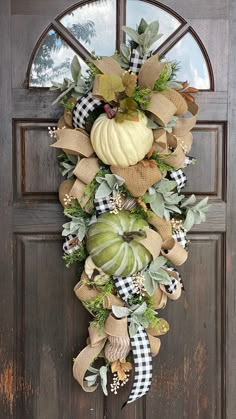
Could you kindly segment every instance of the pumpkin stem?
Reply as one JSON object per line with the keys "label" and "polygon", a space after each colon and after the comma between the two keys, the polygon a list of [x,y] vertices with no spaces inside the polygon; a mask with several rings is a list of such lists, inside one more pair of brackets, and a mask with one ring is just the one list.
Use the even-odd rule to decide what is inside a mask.
{"label": "pumpkin stem", "polygon": [[122,236],[124,241],[128,243],[132,241],[135,237],[135,236],[142,237],[146,237],[146,235],[144,231],[140,230],[138,231],[124,232]]}
{"label": "pumpkin stem", "polygon": [[104,109],[106,113],[108,118],[111,119],[115,117],[116,113],[116,111],[115,110],[111,108],[109,104],[105,104],[104,107]]}

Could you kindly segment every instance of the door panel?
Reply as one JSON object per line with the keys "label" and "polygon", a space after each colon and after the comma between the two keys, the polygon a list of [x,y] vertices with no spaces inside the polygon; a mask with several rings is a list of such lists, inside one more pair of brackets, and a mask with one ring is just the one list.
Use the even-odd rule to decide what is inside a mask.
{"label": "door panel", "polygon": [[[127,407],[121,412],[120,408],[127,397],[129,386],[115,396],[105,398],[100,390],[92,394],[85,394],[72,376],[72,360],[85,345],[90,316],[73,295],[73,288],[79,277],[79,268],[67,270],[62,261],[61,225],[64,220],[61,207],[57,199],[57,191],[61,180],[56,162],[56,152],[49,147],[51,140],[47,134],[47,126],[54,126],[61,112],[61,107],[51,105],[55,94],[43,89],[27,89],[23,87],[28,63],[33,49],[41,34],[55,17],[73,4],[72,0],[45,0],[38,2],[31,0],[1,0],[0,19],[0,44],[3,62],[0,73],[1,85],[0,105],[4,113],[1,123],[1,147],[5,154],[0,166],[1,192],[0,218],[2,243],[1,250],[1,317],[0,418],[9,419],[118,419],[153,419],[157,417],[164,419],[235,419],[236,410],[234,393],[236,389],[234,368],[236,363],[232,348],[235,344],[235,292],[233,279],[236,266],[235,245],[236,239],[234,219],[236,210],[234,172],[236,153],[235,131],[236,95],[234,86],[236,62],[236,7],[233,1],[206,0],[202,1],[168,0],[161,3],[171,7],[187,21],[186,27],[164,46],[161,52],[165,52],[190,25],[198,33],[209,55],[214,73],[215,91],[200,92],[197,100],[200,106],[199,122],[194,130],[194,144],[191,153],[199,162],[186,170],[188,180],[186,191],[201,196],[209,195],[211,205],[206,224],[195,226],[190,236],[190,258],[181,270],[186,291],[180,301],[171,303],[160,314],[170,322],[170,331],[162,340],[160,355],[154,359],[154,375],[152,388],[147,397]],[[123,0],[118,4],[122,12]],[[226,171],[229,179],[226,186]],[[228,230],[226,235],[226,213]],[[228,58],[229,45],[231,53]]]}

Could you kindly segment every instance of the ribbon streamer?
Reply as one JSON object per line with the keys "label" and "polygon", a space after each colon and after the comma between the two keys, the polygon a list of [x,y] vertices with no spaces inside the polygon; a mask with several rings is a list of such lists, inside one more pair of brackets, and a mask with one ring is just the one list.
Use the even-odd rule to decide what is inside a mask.
{"label": "ribbon streamer", "polygon": [[[145,395],[149,390],[151,385],[152,379],[152,356],[151,351],[150,344],[147,333],[142,326],[140,326],[135,336],[131,337],[130,340],[133,355],[134,365],[134,371],[135,375],[134,377],[133,386],[127,401],[123,406],[132,402]],[[131,317],[128,317],[128,323],[132,322],[131,321]]]}

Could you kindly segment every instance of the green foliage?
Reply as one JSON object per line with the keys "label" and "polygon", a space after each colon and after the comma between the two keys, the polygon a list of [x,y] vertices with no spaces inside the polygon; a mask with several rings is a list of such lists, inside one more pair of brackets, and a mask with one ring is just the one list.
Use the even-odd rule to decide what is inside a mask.
{"label": "green foliage", "polygon": [[146,109],[148,106],[150,102],[151,96],[151,90],[147,88],[141,88],[140,86],[136,86],[132,96],[132,98],[138,105],[141,109]]}
{"label": "green foliage", "polygon": [[[92,62],[88,62],[87,64],[89,68],[86,71],[87,75],[86,73],[85,79],[87,88],[91,90],[93,86],[95,79],[97,75],[101,74],[101,72]],[[98,57],[94,57],[94,59],[100,58]]]}
{"label": "green foliage", "polygon": [[179,69],[180,69],[179,64],[176,60],[171,62],[167,62],[159,77],[156,81],[154,85],[154,90],[160,92],[164,91],[167,87],[180,89],[183,85],[179,83],[174,81],[175,78]]}
{"label": "green foliage", "polygon": [[149,24],[143,19],[141,19],[140,23],[137,30],[135,30],[132,28],[125,26],[122,27],[122,30],[131,38],[131,42],[130,43],[131,49],[135,48],[143,55],[144,55],[149,51],[151,47],[162,35],[163,34],[159,34],[159,23],[158,21],[154,21]]}
{"label": "green foliage", "polygon": [[130,212],[132,217],[134,216],[138,219],[147,220],[148,216],[147,213],[141,205],[137,204],[134,208],[130,210]]}
{"label": "green foliage", "polygon": [[186,215],[185,221],[183,225],[186,231],[190,230],[194,224],[199,224],[206,221],[206,213],[209,209],[209,205],[207,205],[208,201],[208,197],[196,203],[197,200],[195,195],[191,195],[186,201],[182,202],[181,207],[182,208],[186,210],[185,216]]}
{"label": "green foliage", "polygon": [[77,200],[76,200],[68,207],[64,208],[64,215],[69,217],[71,216],[82,217],[85,219],[91,218],[90,217],[90,215],[82,209],[81,205],[79,204]]}
{"label": "green foliage", "polygon": [[62,174],[62,176],[66,176],[67,179],[73,178],[73,172],[77,164],[80,159],[79,156],[76,156],[68,154],[64,152],[61,153],[61,154],[57,156],[57,159],[59,164],[59,168]]}
{"label": "green foliage", "polygon": [[115,121],[118,123],[121,123],[127,120],[135,121],[139,121],[139,116],[137,107],[137,103],[132,99],[130,97],[126,97],[126,98],[121,100],[119,104],[119,107],[115,117]]}
{"label": "green foliage", "polygon": [[106,296],[110,294],[114,291],[114,285],[112,281],[113,280],[110,280],[104,284],[101,288],[102,290],[100,294],[95,298],[88,301],[84,303],[86,308],[93,314],[95,318],[92,322],[92,323],[100,332],[103,330],[106,319],[110,312],[110,310],[106,309],[103,308],[103,301]]}
{"label": "green foliage", "polygon": [[91,182],[87,185],[86,186],[84,190],[84,196],[89,196],[89,199],[85,206],[85,208],[89,208],[93,207],[93,203],[98,185],[96,178],[99,177],[103,177],[107,174],[110,173],[110,170],[101,168]]}
{"label": "green foliage", "polygon": [[84,94],[86,90],[86,84],[81,74],[81,67],[77,56],[74,56],[70,67],[72,76],[72,80],[68,78],[64,78],[64,79],[63,83],[56,82],[52,82],[52,87],[49,89],[54,91],[58,90],[62,92],[56,99],[52,104],[61,103],[67,102],[71,96],[75,97],[76,99]]}
{"label": "green foliage", "polygon": [[157,166],[162,173],[168,171],[172,171],[173,169],[173,167],[167,164],[163,161],[164,156],[155,151],[154,151],[151,156],[150,159],[155,160]]}
{"label": "green foliage", "polygon": [[67,268],[68,268],[75,263],[84,261],[87,258],[88,254],[85,246],[82,244],[79,249],[73,251],[72,253],[68,254],[64,254],[63,259]]}
{"label": "green foliage", "polygon": [[181,214],[182,212],[179,206],[180,202],[184,199],[184,195],[179,195],[178,193],[172,192],[176,187],[176,182],[163,178],[162,180],[153,185],[143,197],[144,202],[150,204],[151,209],[160,217],[164,217],[169,221],[171,213],[176,213]]}
{"label": "green foliage", "polygon": [[169,285],[171,281],[169,276],[167,272],[162,268],[167,266],[166,265],[166,258],[162,256],[159,256],[152,262],[151,263],[147,269],[144,274],[145,279],[144,284],[146,290],[149,295],[153,295],[154,292],[158,285],[159,284]]}

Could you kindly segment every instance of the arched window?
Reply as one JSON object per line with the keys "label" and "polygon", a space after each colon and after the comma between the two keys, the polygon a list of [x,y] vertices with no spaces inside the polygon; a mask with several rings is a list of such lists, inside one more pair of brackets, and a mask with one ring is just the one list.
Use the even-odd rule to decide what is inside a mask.
{"label": "arched window", "polygon": [[[128,0],[121,3],[125,5],[121,9],[119,0],[98,0],[94,1],[86,1],[75,5],[57,17],[42,35],[34,50],[28,67],[26,85],[31,88],[41,88],[50,87],[52,82],[63,82],[63,79],[70,76],[70,63],[74,55],[78,56],[83,72],[87,69],[86,60],[91,54],[104,55],[112,55],[122,41],[121,26],[125,24],[132,27],[136,27],[142,17],[149,22],[157,19],[160,24],[160,31],[163,35],[154,45],[156,52],[160,51],[168,59],[174,59],[180,62],[181,66],[179,76],[181,80],[188,80],[190,84],[201,90],[214,90],[214,81],[212,69],[208,55],[201,41],[197,35],[184,19],[169,8],[156,1]],[[186,31],[182,30],[186,25]]]}

